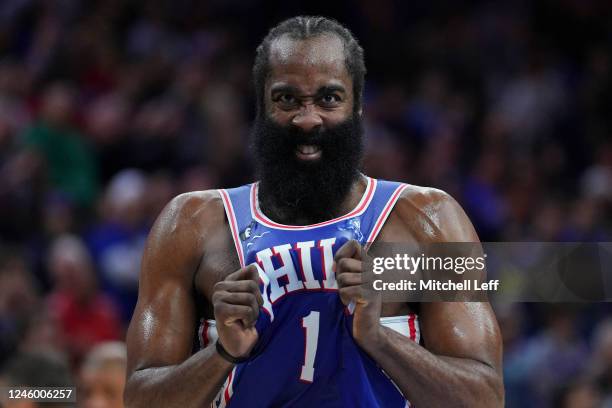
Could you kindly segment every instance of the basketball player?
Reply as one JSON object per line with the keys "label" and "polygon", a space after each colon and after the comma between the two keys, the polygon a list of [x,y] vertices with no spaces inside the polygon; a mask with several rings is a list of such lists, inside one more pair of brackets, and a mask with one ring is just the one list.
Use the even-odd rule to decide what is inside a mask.
{"label": "basketball player", "polygon": [[319,17],[294,17],[273,28],[258,49],[254,69],[258,106],[253,138],[260,182],[228,190],[194,192],[178,196],[161,213],[150,234],[144,255],[138,302],[128,333],[128,379],[125,398],[128,407],[288,407],[458,407],[497,407],[503,405],[500,334],[493,313],[487,303],[424,303],[417,307],[399,303],[386,303],[360,290],[364,244],[384,241],[413,243],[477,241],[477,235],[462,209],[452,198],[438,190],[369,178],[358,171],[362,150],[362,94],[365,69],[362,50],[349,31],[334,21]]}

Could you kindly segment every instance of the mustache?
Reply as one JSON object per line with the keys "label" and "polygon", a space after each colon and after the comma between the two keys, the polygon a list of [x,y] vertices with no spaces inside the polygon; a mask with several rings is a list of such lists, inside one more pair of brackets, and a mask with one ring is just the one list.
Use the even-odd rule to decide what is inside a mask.
{"label": "mustache", "polygon": [[287,131],[288,135],[290,139],[290,143],[296,146],[299,145],[324,145],[325,132],[322,128],[318,128],[315,130],[307,132],[299,128],[292,128]]}
{"label": "mustache", "polygon": [[325,132],[321,127],[308,132],[293,126],[286,126],[280,125],[268,119],[267,119],[264,126],[270,134],[283,137],[282,144],[288,147],[294,147],[300,145],[307,144],[320,145],[324,143],[325,136]]}
{"label": "mustache", "polygon": [[[342,132],[346,133],[353,123],[349,120],[332,127],[326,127],[320,126],[310,131],[305,131],[297,126],[279,124],[268,117],[257,119],[254,125],[253,133],[257,136],[251,139],[251,149],[255,154],[260,155],[265,149],[269,152],[275,152],[277,158],[284,157],[285,160],[293,160],[293,153],[298,146],[303,145],[313,145],[325,150],[336,151],[338,147],[337,133]],[[263,154],[263,158],[271,158],[268,154]],[[260,143],[266,143],[265,147]]]}

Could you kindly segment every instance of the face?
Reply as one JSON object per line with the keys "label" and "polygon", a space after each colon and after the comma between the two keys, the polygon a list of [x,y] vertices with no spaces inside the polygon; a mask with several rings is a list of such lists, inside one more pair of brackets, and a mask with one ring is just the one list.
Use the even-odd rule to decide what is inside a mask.
{"label": "face", "polygon": [[[345,56],[341,39],[332,35],[324,35],[303,41],[293,40],[287,36],[281,37],[272,43],[270,53],[270,72],[265,85],[265,106],[268,117],[281,126],[293,126],[308,134],[317,128],[331,128],[349,119],[353,111],[353,83],[345,63]],[[312,160],[320,157],[315,154],[298,155],[304,160]]]}
{"label": "face", "polygon": [[81,376],[81,386],[79,390],[80,404],[81,408],[123,408],[123,394],[125,382],[125,371],[118,365],[102,368],[85,370]]}
{"label": "face", "polygon": [[265,212],[266,207],[282,208],[287,213],[318,221],[329,218],[349,190],[358,173],[358,167],[361,157],[362,143],[361,116],[354,113],[353,83],[345,63],[345,55],[341,40],[334,35],[323,35],[306,40],[293,40],[284,35],[271,44],[270,59],[270,71],[264,87],[264,115],[257,118],[254,128],[254,144],[260,181],[260,203]]}

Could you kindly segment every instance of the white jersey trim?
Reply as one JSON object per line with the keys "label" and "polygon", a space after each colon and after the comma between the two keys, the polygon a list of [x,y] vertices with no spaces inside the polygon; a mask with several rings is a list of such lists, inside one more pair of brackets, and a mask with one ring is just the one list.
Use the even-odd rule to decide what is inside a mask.
{"label": "white jersey trim", "polygon": [[329,225],[345,219],[362,215],[367,209],[374,196],[375,188],[376,190],[377,180],[367,176],[367,186],[361,199],[355,208],[351,211],[344,215],[331,220],[321,222],[309,225],[288,225],[275,222],[268,218],[260,209],[258,195],[258,187],[259,183],[253,183],[251,186],[250,203],[251,211],[253,219],[266,226],[271,228],[283,230],[309,230]]}
{"label": "white jersey trim", "polygon": [[240,241],[237,220],[233,206],[229,195],[225,189],[218,189],[219,193],[222,199],[224,207],[230,228],[231,233],[240,264],[241,267],[245,267],[245,260],[242,246]]}
{"label": "white jersey trim", "polygon": [[374,242],[381,230],[404,189],[409,186],[406,184],[400,184],[396,189],[387,202],[383,210],[378,217],[366,241],[365,249],[367,251],[373,242]]}

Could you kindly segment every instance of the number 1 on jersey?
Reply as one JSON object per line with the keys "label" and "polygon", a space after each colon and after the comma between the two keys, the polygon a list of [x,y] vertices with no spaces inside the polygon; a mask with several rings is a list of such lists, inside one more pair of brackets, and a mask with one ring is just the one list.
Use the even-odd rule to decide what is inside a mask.
{"label": "number 1 on jersey", "polygon": [[302,327],[304,328],[305,336],[305,351],[304,364],[301,370],[300,380],[306,382],[313,382],[314,372],[314,364],[317,348],[319,329],[319,319],[320,313],[317,311],[311,311],[308,315],[302,318]]}

